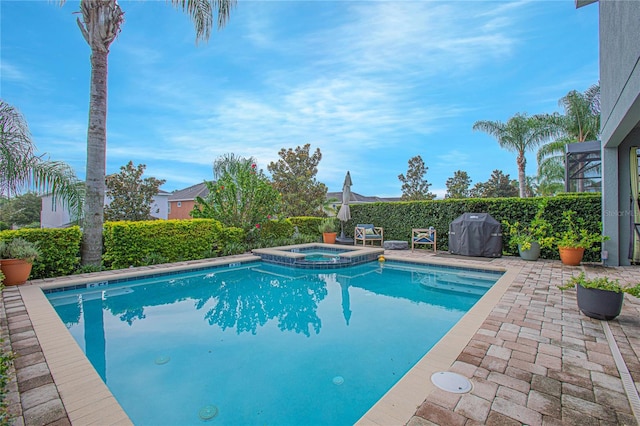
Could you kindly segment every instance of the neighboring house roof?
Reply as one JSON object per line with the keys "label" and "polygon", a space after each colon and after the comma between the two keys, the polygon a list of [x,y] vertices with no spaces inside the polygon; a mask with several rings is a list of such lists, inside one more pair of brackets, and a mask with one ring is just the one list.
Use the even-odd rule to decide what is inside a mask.
{"label": "neighboring house roof", "polygon": [[181,190],[177,190],[172,193],[168,198],[169,202],[176,201],[191,201],[196,199],[196,197],[205,197],[208,195],[209,191],[205,183],[203,182],[198,184],[197,184]]}
{"label": "neighboring house roof", "polygon": [[[385,198],[376,196],[364,196],[354,192],[351,192],[349,203],[362,203],[385,202],[398,201],[401,199],[398,197],[389,197]],[[343,194],[341,190],[340,192],[328,192],[325,199],[335,198],[338,200],[337,203],[342,203],[342,196]]]}

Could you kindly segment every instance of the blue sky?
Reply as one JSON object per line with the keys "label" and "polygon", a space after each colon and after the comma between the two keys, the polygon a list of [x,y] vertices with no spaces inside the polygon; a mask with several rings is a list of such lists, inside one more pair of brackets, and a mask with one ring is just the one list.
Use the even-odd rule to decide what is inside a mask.
{"label": "blue sky", "polygon": [[[126,18],[121,33],[110,48],[107,173],[114,173],[129,161],[148,165],[145,175],[167,180],[162,188],[171,192],[212,178],[212,161],[226,153],[255,157],[265,173],[269,162],[278,160],[278,150],[309,144],[323,153],[317,178],[332,191],[340,191],[347,169],[352,173],[353,191],[364,195],[401,196],[400,173],[406,174],[408,159],[420,154],[428,168],[425,178],[440,198],[446,193],[445,181],[457,170],[467,171],[473,183],[486,181],[496,168],[517,178],[515,154],[501,149],[493,137],[471,129],[475,120],[507,120],[519,111],[531,114],[559,111],[558,100],[572,89],[583,91],[598,81],[598,4],[576,9],[573,0],[541,1],[239,1],[226,27],[198,46],[189,16],[162,1],[120,1]],[[75,22],[79,2],[17,1],[0,1],[0,96],[25,114],[39,152],[72,165],[81,179],[85,173],[90,64],[90,51]],[[535,175],[535,153],[528,154],[527,175]]]}

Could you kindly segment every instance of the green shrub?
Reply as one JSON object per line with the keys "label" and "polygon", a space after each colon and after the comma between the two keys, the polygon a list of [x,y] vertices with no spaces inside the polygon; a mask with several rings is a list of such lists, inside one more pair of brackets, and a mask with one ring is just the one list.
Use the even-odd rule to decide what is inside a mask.
{"label": "green shrub", "polygon": [[6,395],[8,392],[7,386],[8,388],[9,377],[8,373],[14,359],[14,355],[11,351],[6,351],[3,339],[0,339],[0,426],[7,426],[12,424],[8,410],[8,402]]}
{"label": "green shrub", "polygon": [[336,232],[336,219],[334,218],[328,217],[330,218],[323,218],[319,225],[318,226],[318,232],[323,233],[321,234],[328,233],[332,233]]}
{"label": "green shrub", "polygon": [[124,221],[104,223],[104,250],[103,261],[105,266],[115,269],[146,265],[152,260],[157,261],[161,259],[167,262],[174,262],[186,260],[202,259],[216,244],[215,237],[220,234],[221,223],[212,219],[194,219],[187,220],[150,221],[132,222]]}
{"label": "green shrub", "polygon": [[571,277],[564,285],[557,286],[561,290],[573,289],[578,285],[582,286],[583,288],[594,289],[619,293],[624,292],[632,295],[636,297],[640,297],[640,283],[633,286],[625,286],[621,285],[618,279],[613,280],[608,277],[598,277],[587,279],[584,272],[581,272],[580,275]]}
{"label": "green shrub", "polygon": [[294,226],[290,219],[280,219],[278,220],[271,220],[267,221],[262,225],[261,234],[261,239],[265,240],[269,240],[285,238],[289,238],[293,235],[294,231]]}
{"label": "green shrub", "polygon": [[0,259],[18,259],[26,261],[33,264],[34,260],[40,256],[41,254],[38,248],[38,242],[34,243],[18,237],[19,238],[14,238],[8,241],[0,241]]}
{"label": "green shrub", "polygon": [[[0,340],[0,426],[8,426],[12,424],[8,410],[8,401],[6,397],[8,391],[9,375],[9,371],[15,357],[13,353],[8,349],[9,347],[1,337]],[[0,271],[0,294],[4,287],[2,281],[4,277]]]}
{"label": "green shrub", "polygon": [[243,247],[246,252],[246,246],[245,242],[246,238],[246,233],[242,228],[218,226],[213,231],[214,237],[212,249],[215,254],[224,255],[228,254],[228,251],[234,251],[233,255],[243,252],[239,247]]}
{"label": "green shrub", "polygon": [[237,242],[233,242],[225,245],[220,252],[220,256],[224,256],[240,254],[244,253],[248,251],[248,246],[245,244]]}
{"label": "green shrub", "polygon": [[78,266],[76,270],[72,273],[75,274],[80,274],[89,273],[100,272],[106,270],[106,269],[102,264],[100,265],[82,265]]}
{"label": "green shrub", "polygon": [[320,217],[300,216],[302,217],[292,217],[288,219],[291,223],[293,225],[294,229],[297,228],[299,234],[313,235],[318,236],[320,235],[318,228],[324,219]]}
{"label": "green shrub", "polygon": [[72,274],[76,269],[80,262],[80,254],[81,232],[79,227],[75,226],[70,228],[58,229],[24,229],[0,231],[0,240],[9,241],[17,238],[21,238],[32,243],[36,243],[41,254],[34,262],[31,274],[31,279],[46,278],[68,275]]}

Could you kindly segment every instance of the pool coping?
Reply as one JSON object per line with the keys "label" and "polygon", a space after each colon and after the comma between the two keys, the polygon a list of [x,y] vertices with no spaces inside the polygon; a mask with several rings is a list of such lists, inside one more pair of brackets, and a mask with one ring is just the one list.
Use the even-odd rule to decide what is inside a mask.
{"label": "pool coping", "polygon": [[[46,280],[35,280],[26,285],[19,286],[20,293],[46,360],[71,424],[85,424],[97,421],[112,424],[133,424],[102,380],[47,299],[43,291],[47,289],[73,286],[94,281],[107,281],[211,267],[241,262],[252,262],[258,260],[256,255],[247,254],[238,256],[201,261],[182,262],[177,264],[136,268],[129,270],[110,271]],[[506,272],[439,342],[372,407],[357,421],[358,425],[371,425],[407,423],[415,413],[416,409],[435,388],[429,379],[434,372],[447,370],[453,363],[516,277],[521,267],[497,267],[490,265],[480,265],[472,268],[486,270]],[[386,254],[386,260],[405,263],[430,264],[460,268],[460,262],[432,259],[408,259]]]}

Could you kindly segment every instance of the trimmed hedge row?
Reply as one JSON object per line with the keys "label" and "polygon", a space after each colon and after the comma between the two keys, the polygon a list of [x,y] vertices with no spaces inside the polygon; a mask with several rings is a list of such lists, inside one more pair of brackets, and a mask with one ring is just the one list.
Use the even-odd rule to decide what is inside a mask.
{"label": "trimmed hedge row", "polygon": [[41,254],[34,262],[31,275],[31,278],[45,278],[68,275],[73,273],[77,268],[80,262],[80,247],[82,234],[79,227],[75,226],[68,228],[61,229],[33,228],[25,228],[17,230],[10,230],[0,231],[0,240],[10,241],[15,238],[22,238],[26,240],[37,244]]}
{"label": "trimmed hedge row", "polygon": [[287,219],[281,219],[279,220],[270,220],[264,223],[262,226],[260,238],[272,240],[290,237],[294,234],[294,226],[291,220]]}
{"label": "trimmed hedge row", "polygon": [[292,217],[288,219],[294,227],[297,227],[300,234],[313,235],[322,235],[318,229],[324,218],[319,217],[301,216],[299,217]]}
{"label": "trimmed hedge row", "polygon": [[[452,199],[408,202],[355,204],[350,206],[352,219],[344,226],[351,237],[356,224],[363,223],[371,223],[383,227],[385,240],[410,240],[411,229],[433,226],[437,229],[438,250],[448,250],[448,238],[449,224],[465,212],[487,213],[500,222],[504,220],[511,222],[530,223],[541,205],[544,205],[544,217],[551,225],[555,232],[563,231],[562,212],[566,210],[575,210],[578,216],[584,219],[589,230],[595,232],[601,232],[601,197],[599,193],[576,195],[568,194],[558,197],[475,199]],[[509,234],[503,234],[503,246],[505,254],[517,254],[517,247],[509,247]],[[599,261],[599,246],[595,252],[585,253],[585,261]],[[541,257],[559,259],[557,250],[544,250]]]}
{"label": "trimmed hedge row", "polygon": [[136,222],[122,221],[104,223],[104,247],[103,262],[106,267],[116,269],[159,263],[165,263],[214,257],[221,246],[241,241],[245,231],[234,228],[224,228],[219,221],[211,219],[194,219],[188,220],[146,221]]}

